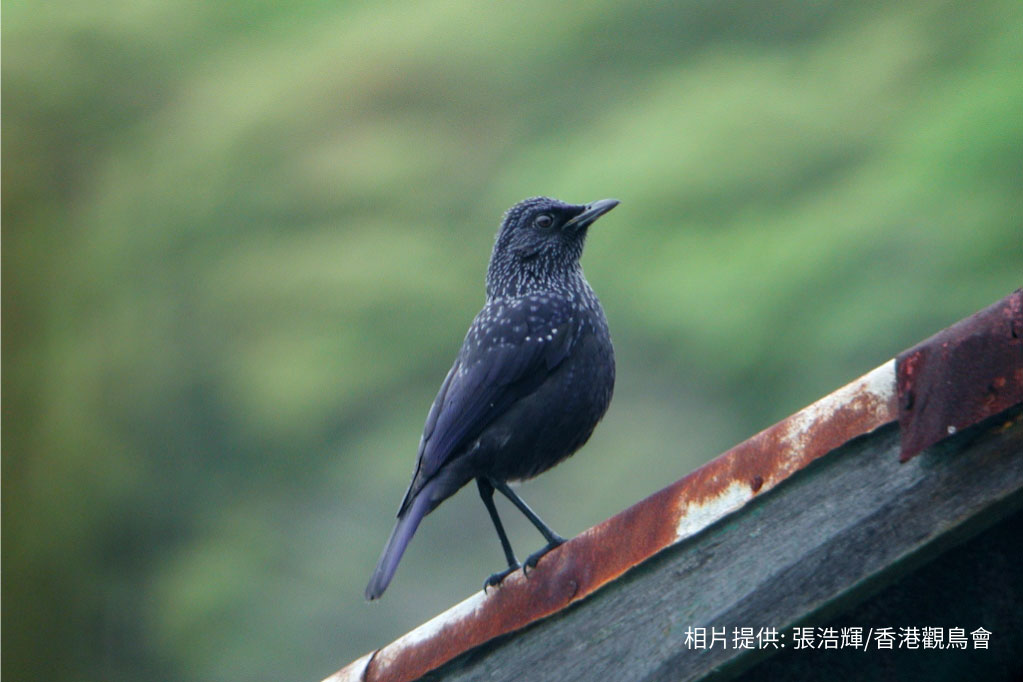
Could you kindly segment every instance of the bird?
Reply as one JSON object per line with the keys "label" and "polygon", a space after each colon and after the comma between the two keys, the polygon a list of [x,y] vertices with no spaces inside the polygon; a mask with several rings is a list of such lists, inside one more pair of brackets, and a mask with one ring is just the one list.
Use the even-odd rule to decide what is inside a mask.
{"label": "bird", "polygon": [[[505,213],[494,242],[486,276],[486,301],[467,332],[462,345],[429,410],[419,445],[413,476],[398,510],[397,520],[364,592],[367,601],[379,598],[390,583],[401,558],[423,518],[473,479],[498,536],[508,567],[486,578],[484,588],[497,586],[516,569],[531,570],[546,553],[565,542],[509,487],[509,482],[530,479],[560,463],[584,445],[610,406],[615,382],[614,351],[604,310],[583,273],[580,261],[589,226],[620,203],[615,198],[574,205],[546,197],[532,197],[519,202]],[[520,564],[516,558],[494,503],[495,490],[503,494],[539,531],[547,543]]]}

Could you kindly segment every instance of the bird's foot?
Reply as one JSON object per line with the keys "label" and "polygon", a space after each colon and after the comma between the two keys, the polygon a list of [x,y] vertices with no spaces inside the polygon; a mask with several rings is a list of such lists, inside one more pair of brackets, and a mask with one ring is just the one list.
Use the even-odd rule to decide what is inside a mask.
{"label": "bird's foot", "polygon": [[507,568],[491,575],[484,581],[483,587],[485,594],[489,587],[499,586],[506,577],[521,567],[518,563],[508,566]]}
{"label": "bird's foot", "polygon": [[534,569],[541,558],[549,552],[562,544],[566,542],[565,538],[556,537],[542,548],[528,557],[523,564],[523,572],[527,577],[529,570]]}

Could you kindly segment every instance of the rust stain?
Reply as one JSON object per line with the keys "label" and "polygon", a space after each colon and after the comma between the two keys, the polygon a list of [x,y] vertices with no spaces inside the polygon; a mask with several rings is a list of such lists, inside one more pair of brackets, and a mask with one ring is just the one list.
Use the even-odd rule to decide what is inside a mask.
{"label": "rust stain", "polygon": [[899,355],[897,359],[897,383],[900,410],[899,419],[902,436],[901,461],[905,462],[926,448],[959,431],[1007,409],[1023,400],[1023,289],[1019,289],[1000,301],[946,329]]}

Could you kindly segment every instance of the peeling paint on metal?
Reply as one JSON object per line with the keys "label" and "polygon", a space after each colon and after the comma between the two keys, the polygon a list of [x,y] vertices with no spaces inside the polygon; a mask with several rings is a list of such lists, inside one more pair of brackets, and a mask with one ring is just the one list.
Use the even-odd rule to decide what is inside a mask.
{"label": "peeling paint on metal", "polygon": [[783,421],[788,426],[782,437],[783,446],[797,463],[800,459],[798,455],[816,442],[821,426],[829,423],[855,402],[863,402],[862,409],[868,412],[868,417],[879,412],[888,417],[888,409],[895,395],[895,362],[893,358],[869,373],[812,404]]}
{"label": "peeling paint on metal", "polygon": [[[395,643],[402,647],[413,647],[436,636],[453,622],[457,622],[470,618],[480,607],[486,596],[482,590],[466,599],[399,638]],[[386,660],[387,652],[383,651],[377,656],[382,660]]]}
{"label": "peeling paint on metal", "polygon": [[676,542],[694,534],[707,527],[715,521],[740,508],[753,497],[753,493],[748,483],[734,481],[716,496],[697,502],[685,502],[680,512],[680,518],[676,531]]}
{"label": "peeling paint on metal", "polygon": [[[894,360],[890,360],[867,374],[749,439],[694,473],[706,473],[698,486],[692,486],[680,500],[680,516],[675,537],[679,540],[694,534],[724,516],[740,508],[755,495],[767,491],[810,462],[855,437],[896,419]],[[748,471],[756,472],[751,475],[743,475]]]}

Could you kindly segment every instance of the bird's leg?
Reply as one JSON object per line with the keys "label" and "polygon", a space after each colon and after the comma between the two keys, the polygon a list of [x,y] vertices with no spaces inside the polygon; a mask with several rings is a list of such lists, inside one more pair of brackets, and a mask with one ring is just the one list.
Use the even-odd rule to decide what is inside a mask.
{"label": "bird's leg", "polygon": [[530,569],[535,567],[540,558],[553,549],[564,543],[565,539],[556,533],[539,518],[519,496],[510,488],[506,482],[491,479],[490,484],[508,498],[530,521],[544,537],[548,541],[545,546],[528,557],[523,565],[524,573]]}
{"label": "bird's leg", "polygon": [[508,575],[518,569],[520,565],[515,556],[500,519],[493,500],[494,488],[488,479],[481,477],[476,479],[480,495],[494,525],[503,549],[508,566],[505,570],[493,574],[484,581],[484,592],[488,587],[500,584]]}

